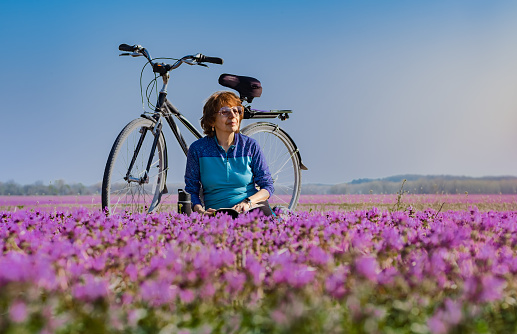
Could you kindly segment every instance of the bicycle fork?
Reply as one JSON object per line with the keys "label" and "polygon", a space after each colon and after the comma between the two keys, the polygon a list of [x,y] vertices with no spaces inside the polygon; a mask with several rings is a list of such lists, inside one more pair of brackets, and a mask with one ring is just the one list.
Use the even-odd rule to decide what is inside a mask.
{"label": "bicycle fork", "polygon": [[159,93],[158,101],[156,109],[155,108],[156,113],[154,117],[156,121],[156,124],[152,130],[151,130],[154,136],[154,138],[150,154],[144,175],[140,178],[131,176],[131,171],[138,155],[143,142],[147,133],[148,129],[144,128],[140,128],[141,136],[138,143],[133,155],[131,162],[126,175],[124,179],[130,183],[132,182],[136,182],[140,185],[149,182],[149,173],[152,162],[159,138],[161,133],[162,127],[162,120],[160,116],[160,112],[164,106],[167,93],[167,88],[168,82],[170,77],[168,72],[163,72],[165,73],[160,73],[163,81],[163,86]]}
{"label": "bicycle fork", "polygon": [[[141,135],[138,143],[133,154],[133,156],[126,175],[124,179],[130,183],[135,182],[140,185],[149,183],[149,173],[154,155],[161,132],[162,128],[162,122],[161,117],[152,130],[142,127],[140,130]],[[131,172],[142,145],[147,133],[147,131],[151,131],[153,133],[154,137],[153,143],[144,174],[142,177],[137,177],[131,176]]]}

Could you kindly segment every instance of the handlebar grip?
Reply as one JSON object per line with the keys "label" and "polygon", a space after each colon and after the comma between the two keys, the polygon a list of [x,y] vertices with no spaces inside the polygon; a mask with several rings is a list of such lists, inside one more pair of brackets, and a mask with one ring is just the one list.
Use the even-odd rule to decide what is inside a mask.
{"label": "handlebar grip", "polygon": [[136,50],[136,46],[131,46],[127,44],[120,44],[119,46],[119,50],[121,51],[132,52]]}
{"label": "handlebar grip", "polygon": [[206,62],[216,64],[223,64],[223,59],[218,57],[210,57],[202,55],[201,56],[198,62]]}

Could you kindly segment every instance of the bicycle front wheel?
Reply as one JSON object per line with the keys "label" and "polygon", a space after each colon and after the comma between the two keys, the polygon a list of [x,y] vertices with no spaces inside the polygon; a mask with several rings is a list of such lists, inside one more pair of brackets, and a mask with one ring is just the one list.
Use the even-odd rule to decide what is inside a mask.
{"label": "bicycle front wheel", "polygon": [[301,188],[301,172],[300,168],[301,164],[300,157],[295,145],[291,138],[280,128],[276,125],[271,123],[260,122],[251,124],[242,129],[241,133],[256,140],[261,148],[266,158],[274,184],[274,193],[268,201],[273,206],[279,205],[286,207],[290,210],[294,210],[298,204]]}
{"label": "bicycle front wheel", "polygon": [[[166,191],[167,161],[166,143],[162,131],[159,135],[154,153],[151,158],[152,148],[155,136],[153,132],[156,123],[150,119],[138,118],[127,124],[118,136],[110,152],[105,168],[102,187],[102,207],[110,214],[129,212],[144,212],[151,213],[158,209],[162,194]],[[150,160],[151,164],[147,174],[147,167]]]}

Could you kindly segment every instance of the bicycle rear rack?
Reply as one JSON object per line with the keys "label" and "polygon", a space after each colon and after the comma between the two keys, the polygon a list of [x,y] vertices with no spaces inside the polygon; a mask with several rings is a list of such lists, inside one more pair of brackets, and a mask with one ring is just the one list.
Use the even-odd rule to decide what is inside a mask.
{"label": "bicycle rear rack", "polygon": [[283,121],[289,118],[289,114],[292,113],[292,110],[275,110],[265,111],[263,110],[249,109],[247,107],[244,113],[244,119],[253,119],[251,118],[260,119],[269,119],[278,118]]}

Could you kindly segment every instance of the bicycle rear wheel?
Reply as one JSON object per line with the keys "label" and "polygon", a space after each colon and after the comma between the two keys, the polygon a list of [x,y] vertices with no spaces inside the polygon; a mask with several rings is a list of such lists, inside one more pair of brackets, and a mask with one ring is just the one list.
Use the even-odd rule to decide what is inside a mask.
{"label": "bicycle rear wheel", "polygon": [[[102,207],[110,214],[114,214],[126,212],[144,212],[151,213],[158,209],[162,194],[166,190],[167,162],[167,153],[165,140],[161,130],[157,143],[147,178],[145,174],[155,136],[153,132],[156,122],[142,117],[129,122],[120,133],[113,145],[107,161],[104,173],[102,188]],[[133,159],[134,163],[130,172],[128,170]]]}
{"label": "bicycle rear wheel", "polygon": [[249,125],[242,129],[241,133],[256,140],[264,153],[267,162],[274,182],[274,194],[270,197],[269,202],[272,206],[280,205],[286,207],[290,210],[294,210],[298,204],[301,188],[301,163],[299,154],[293,141],[284,131],[275,124],[263,122],[257,122]]}

